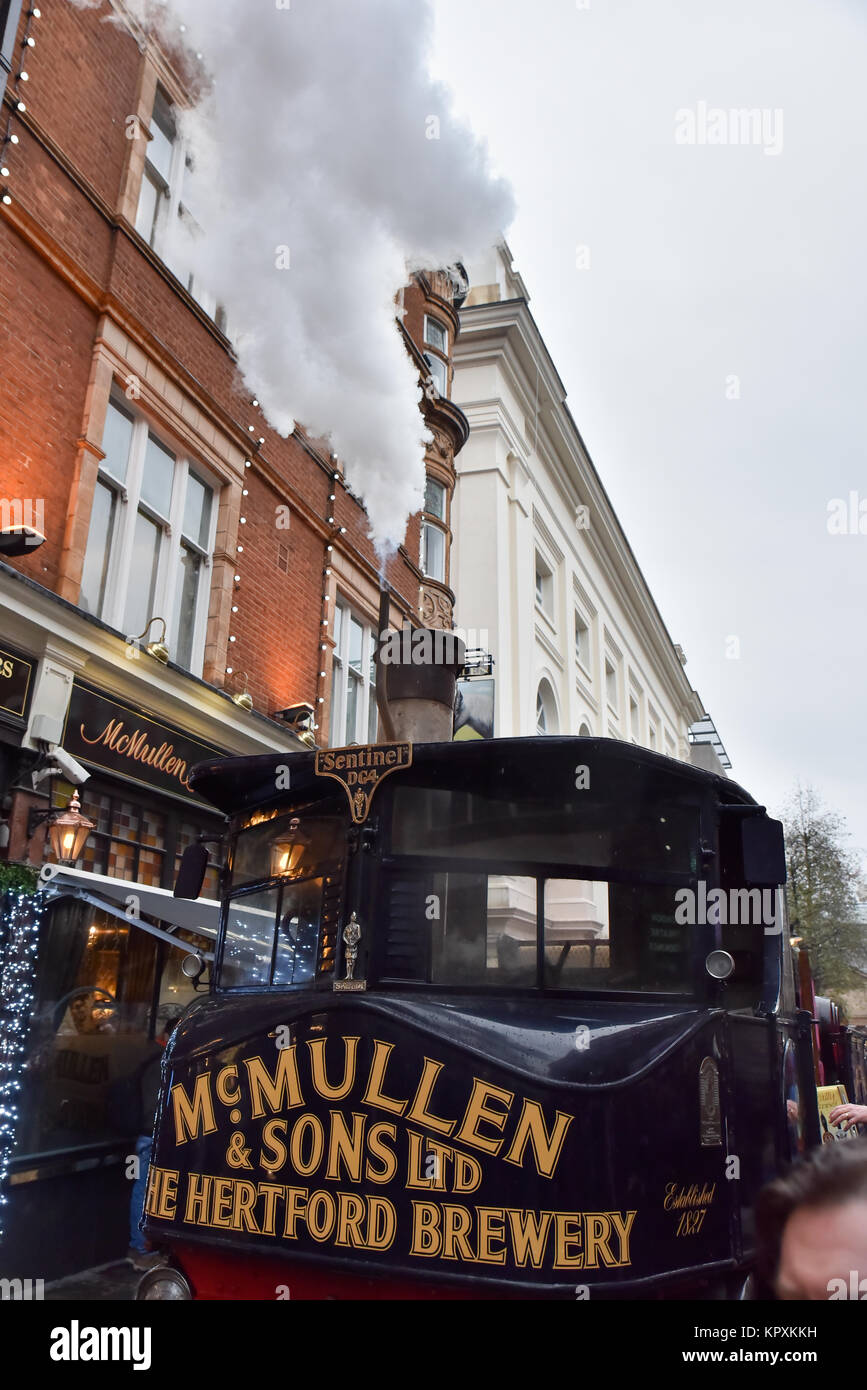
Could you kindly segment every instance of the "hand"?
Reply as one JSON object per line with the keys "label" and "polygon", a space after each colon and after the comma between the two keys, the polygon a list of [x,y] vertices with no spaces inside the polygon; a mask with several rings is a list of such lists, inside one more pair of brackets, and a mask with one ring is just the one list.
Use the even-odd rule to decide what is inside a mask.
{"label": "hand", "polygon": [[858,1124],[867,1124],[867,1106],[848,1103],[835,1107],[829,1114],[830,1124],[839,1125],[846,1131]]}

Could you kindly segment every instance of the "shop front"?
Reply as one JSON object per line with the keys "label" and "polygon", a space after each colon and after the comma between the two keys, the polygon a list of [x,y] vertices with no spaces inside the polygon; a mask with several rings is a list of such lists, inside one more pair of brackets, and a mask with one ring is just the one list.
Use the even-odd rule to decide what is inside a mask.
{"label": "shop front", "polygon": [[[136,1138],[150,1130],[151,1117],[141,1114],[143,1073],[183,1011],[206,984],[217,925],[222,822],[187,786],[190,767],[223,751],[76,680],[73,684],[61,745],[91,776],[78,788],[82,814],[93,824],[80,857],[73,867],[54,864],[47,841],[40,889],[44,898],[26,1068],[18,1109],[17,1140],[11,1167],[0,1272],[7,1277],[52,1279],[123,1257],[128,1243],[128,1211]],[[202,900],[193,905],[176,900],[171,893],[183,850],[202,836],[207,837],[211,863]],[[52,805],[64,807],[72,797],[73,785],[54,780]],[[205,966],[197,982],[183,973],[182,963],[197,953]]]}

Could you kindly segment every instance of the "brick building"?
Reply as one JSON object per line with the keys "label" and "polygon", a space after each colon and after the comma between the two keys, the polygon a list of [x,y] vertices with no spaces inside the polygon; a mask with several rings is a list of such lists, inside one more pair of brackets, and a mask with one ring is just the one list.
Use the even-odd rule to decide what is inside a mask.
{"label": "brick building", "polygon": [[[43,927],[34,1027],[36,1049],[15,1163],[11,1249],[21,1264],[21,1232],[46,1229],[46,1246],[28,1246],[27,1260],[43,1278],[114,1254],[128,1192],[117,1167],[128,1146],[111,1113],[112,1086],[132,1071],[157,1030],[191,997],[163,928],[206,952],[215,922],[207,903],[191,921],[170,898],[179,855],[198,833],[219,834],[220,820],[185,786],[185,768],[204,757],[303,748],[302,738],[341,745],[377,735],[372,658],[380,592],[379,566],[363,511],[326,444],[298,430],[286,441],[269,428],[238,374],[225,313],[197,280],[195,266],[166,263],[168,229],[182,217],[186,158],[175,115],[188,101],[189,76],[112,2],[116,23],[62,0],[0,7],[5,92],[0,117],[0,361],[0,605],[0,857],[40,864],[47,852],[34,813],[48,808],[47,782],[33,786],[32,772],[49,747],[59,744],[92,774],[81,790],[82,810],[95,825],[65,896],[55,900]],[[467,419],[448,399],[459,307],[467,288],[459,272],[418,275],[403,293],[397,318],[425,389],[423,409],[434,438],[428,450],[426,503],[387,568],[393,624],[420,615],[431,626],[451,627],[450,517],[455,455],[467,438]],[[45,1212],[66,1209],[66,1246],[54,1249]],[[142,931],[123,920],[122,904],[132,885],[141,901]],[[88,1205],[87,1183],[110,1206],[101,1230]],[[68,1179],[77,1172],[80,1218],[69,1214]],[[52,805],[65,805],[73,788],[55,780]]]}

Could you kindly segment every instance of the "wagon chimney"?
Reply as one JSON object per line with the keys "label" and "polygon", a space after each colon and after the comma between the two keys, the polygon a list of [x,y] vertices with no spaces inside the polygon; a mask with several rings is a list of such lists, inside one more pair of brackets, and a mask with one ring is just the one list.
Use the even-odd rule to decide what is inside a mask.
{"label": "wagon chimney", "polygon": [[452,740],[457,677],[465,664],[466,645],[455,632],[406,625],[400,632],[389,630],[390,589],[386,585],[381,591],[377,653],[377,701],[385,738],[393,742],[448,742]]}

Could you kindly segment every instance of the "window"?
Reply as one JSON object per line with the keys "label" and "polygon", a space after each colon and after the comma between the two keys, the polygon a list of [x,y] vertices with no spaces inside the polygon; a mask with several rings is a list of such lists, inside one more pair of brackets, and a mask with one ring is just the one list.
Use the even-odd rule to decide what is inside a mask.
{"label": "window", "polygon": [[588,723],[584,720],[579,729],[579,737],[592,737],[591,729]]}
{"label": "window", "polygon": [[448,368],[446,363],[440,358],[430,353],[424,353],[425,359],[428,366],[430,376],[439,395],[444,398],[448,398]]}
{"label": "window", "polygon": [[339,601],[335,610],[333,639],[330,738],[330,746],[343,746],[355,743],[375,742],[378,726],[378,711],[376,701],[376,670],[374,660],[376,634],[369,623],[357,617],[345,603]]}
{"label": "window", "polygon": [[345,801],[330,798],[253,825],[239,833],[232,855],[232,890],[243,884],[242,891],[232,893],[222,946],[219,980],[220,988],[312,986],[317,976],[333,971],[334,936],[341,903],[346,836]]}
{"label": "window", "polygon": [[442,526],[436,524],[427,518],[435,518],[440,522],[444,522],[446,514],[446,487],[434,479],[428,477],[426,485],[424,509],[424,517],[421,530],[421,568],[424,576],[445,584],[446,574],[446,556],[447,552],[446,533]]}
{"label": "window", "polygon": [[426,344],[434,348],[446,357],[448,353],[448,332],[445,326],[437,320],[425,315],[424,324],[424,340]]}
{"label": "window", "polygon": [[136,230],[162,258],[222,332],[226,332],[226,312],[195,271],[197,245],[205,233],[191,206],[190,176],[193,172],[192,158],[179,134],[174,109],[165,91],[160,86],[157,90],[151,122],[151,139],[148,145],[136,219]]}
{"label": "window", "polygon": [[700,834],[699,805],[674,804],[647,780],[632,784],[628,802],[615,787],[577,793],[572,799],[519,793],[514,787],[486,786],[483,791],[400,785],[394,787],[390,854],[385,856],[384,936],[382,970],[383,977],[452,986],[459,984],[601,991],[616,990],[688,995],[695,987],[695,930],[676,922],[676,884],[694,884]]}
{"label": "window", "polygon": [[0,0],[0,99],[2,99],[8,74],[12,71],[15,43],[21,8],[21,0]]}
{"label": "window", "polygon": [[158,87],[151,122],[151,139],[148,144],[136,219],[136,230],[155,249],[167,226],[169,214],[176,216],[184,163],[184,155],[177,138],[176,123],[171,103],[162,88]]}
{"label": "window", "polygon": [[574,616],[575,656],[578,663],[584,670],[589,671],[591,665],[590,644],[590,633],[589,626],[577,609]]}
{"label": "window", "polygon": [[[207,619],[210,567],[216,524],[216,492],[193,466],[170,451],[152,432],[147,423],[113,400],[109,403],[103,440],[104,458],[97,477],[79,601],[82,608],[133,638],[143,633],[149,620],[158,615],[166,618],[168,645],[177,663],[196,673],[201,672]],[[160,634],[157,626],[147,637]]]}
{"label": "window", "polygon": [[630,729],[633,741],[637,743],[640,741],[640,708],[638,699],[635,695],[630,694],[629,704],[630,710]]}
{"label": "window", "polygon": [[616,715],[618,706],[618,690],[617,671],[615,665],[610,659],[606,658],[605,663],[605,675],[606,697],[608,705]]}
{"label": "window", "polygon": [[535,601],[537,608],[541,609],[549,618],[553,615],[553,574],[550,567],[537,550],[535,561]]}
{"label": "window", "polygon": [[659,720],[658,716],[651,706],[648,709],[648,739],[649,747],[653,750],[658,750],[660,745],[659,730]]}
{"label": "window", "polygon": [[537,690],[536,721],[536,731],[539,736],[552,735],[559,732],[556,704],[552,688],[547,680],[542,680]]}

